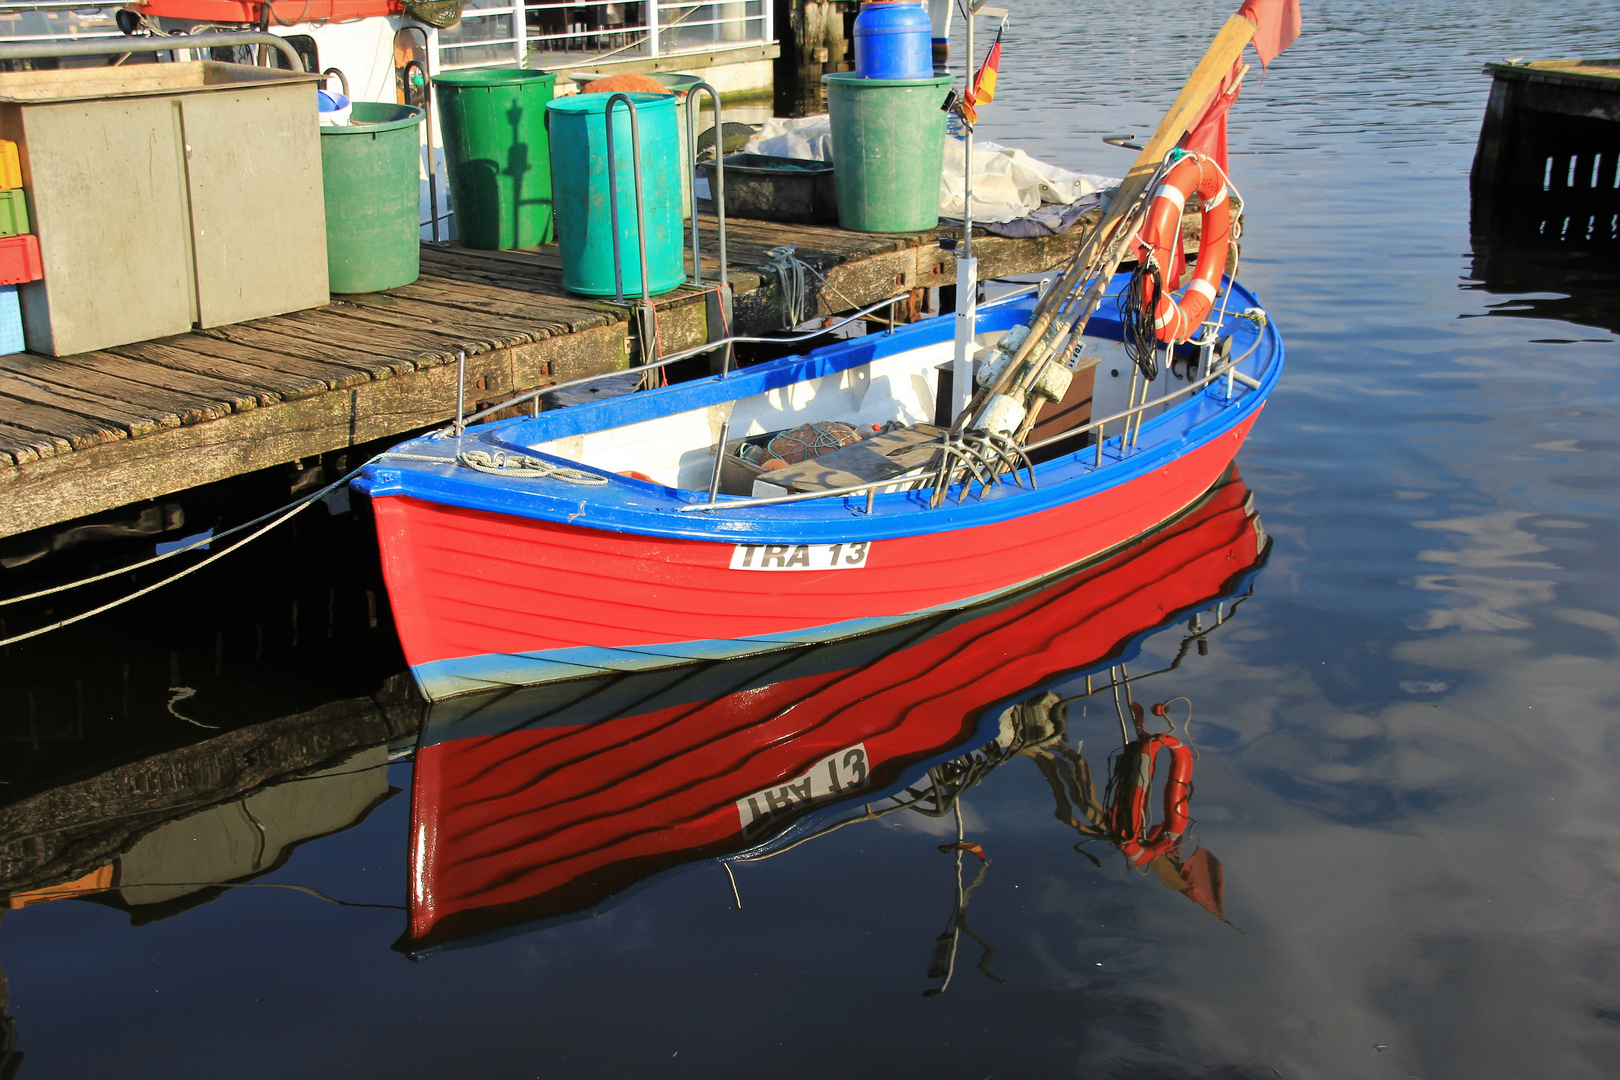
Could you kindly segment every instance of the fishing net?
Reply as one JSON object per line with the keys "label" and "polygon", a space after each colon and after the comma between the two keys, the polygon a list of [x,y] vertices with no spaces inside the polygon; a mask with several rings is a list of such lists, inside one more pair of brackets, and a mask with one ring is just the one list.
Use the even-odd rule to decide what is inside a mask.
{"label": "fishing net", "polygon": [[777,468],[815,458],[860,441],[863,436],[851,425],[840,422],[817,422],[800,426],[753,439],[738,449],[739,456],[765,468]]}

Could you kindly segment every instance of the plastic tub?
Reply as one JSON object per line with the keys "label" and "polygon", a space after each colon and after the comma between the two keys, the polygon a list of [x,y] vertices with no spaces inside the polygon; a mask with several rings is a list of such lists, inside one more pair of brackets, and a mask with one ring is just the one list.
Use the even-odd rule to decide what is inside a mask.
{"label": "plastic tub", "polygon": [[[592,296],[615,295],[612,221],[608,185],[605,107],[614,94],[581,94],[554,100],[548,107],[553,144],[552,185],[556,197],[557,237],[562,259],[564,287],[571,292]],[[684,281],[683,242],[679,174],[684,157],[678,145],[675,97],[665,95],[629,94],[636,107],[640,130],[642,187],[645,222],[649,294],[663,294]],[[637,242],[636,198],[629,110],[621,103],[614,108],[613,122],[616,183],[623,290],[627,298],[641,293],[641,280]]]}
{"label": "plastic tub", "polygon": [[822,76],[827,88],[840,227],[862,232],[912,232],[937,226],[946,116],[940,107],[952,78],[948,75],[923,79],[889,80],[864,78],[854,73],[833,73]]}
{"label": "plastic tub", "polygon": [[323,126],[320,132],[330,292],[340,294],[370,293],[415,282],[420,273],[419,216],[420,123],[425,111],[418,107],[356,101],[347,124]]}
{"label": "plastic tub", "polygon": [[556,73],[514,69],[480,69],[440,73],[433,78],[458,239],[469,247],[492,250],[535,246],[549,242],[553,235],[553,210],[549,139],[545,116],[555,88]]}
{"label": "plastic tub", "polygon": [[[724,157],[724,190],[728,217],[811,224],[835,221],[838,216],[833,163],[744,153]],[[715,163],[707,160],[699,166],[708,177],[711,193],[715,188]]]}
{"label": "plastic tub", "polygon": [[931,17],[921,0],[870,0],[862,5],[854,24],[855,74],[863,78],[894,79],[930,78],[934,73]]}

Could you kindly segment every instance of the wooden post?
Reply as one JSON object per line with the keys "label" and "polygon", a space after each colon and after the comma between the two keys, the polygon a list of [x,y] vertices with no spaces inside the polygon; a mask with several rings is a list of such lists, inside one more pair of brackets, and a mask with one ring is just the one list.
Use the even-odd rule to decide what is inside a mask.
{"label": "wooden post", "polygon": [[777,116],[800,117],[825,111],[826,98],[821,76],[825,73],[848,70],[851,57],[847,28],[848,8],[855,6],[843,0],[769,0],[773,5],[774,24],[779,37],[780,52],[775,62],[773,108]]}

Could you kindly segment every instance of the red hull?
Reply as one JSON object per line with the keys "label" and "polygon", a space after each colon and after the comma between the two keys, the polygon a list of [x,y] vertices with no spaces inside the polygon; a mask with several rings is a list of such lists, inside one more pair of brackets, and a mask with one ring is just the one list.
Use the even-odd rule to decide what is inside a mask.
{"label": "red hull", "polygon": [[601,650],[632,650],[643,668],[642,658],[668,651],[668,662],[721,654],[722,644],[827,631],[826,638],[868,629],[863,620],[887,621],[974,602],[1047,577],[1128,542],[1191,505],[1227,469],[1253,421],[1252,415],[1233,430],[1145,475],[1045,511],[998,523],[876,541],[862,570],[762,573],[729,569],[734,544],[603,531],[395,496],[374,498],[384,573],[405,656],[429,699],[491,687],[546,681],[546,667],[577,675],[567,664],[615,668],[615,659]]}
{"label": "red hull", "polygon": [[[822,803],[882,790],[915,766],[972,738],[990,705],[1065,673],[1114,657],[1139,634],[1219,594],[1263,555],[1263,534],[1247,505],[1248,489],[1234,479],[1183,518],[1106,560],[985,610],[953,616],[928,632],[874,634],[860,664],[761,684],[758,680],[716,699],[669,705],[592,724],[569,724],[567,709],[534,722],[550,725],[421,746],[413,785],[409,948],[421,947],[512,924],[586,909],[660,869],[749,847]],[[792,785],[855,745],[863,748],[869,773],[854,791],[796,799]],[[756,794],[777,809],[766,821],[752,821],[738,804]],[[740,665],[712,665],[721,676]]]}

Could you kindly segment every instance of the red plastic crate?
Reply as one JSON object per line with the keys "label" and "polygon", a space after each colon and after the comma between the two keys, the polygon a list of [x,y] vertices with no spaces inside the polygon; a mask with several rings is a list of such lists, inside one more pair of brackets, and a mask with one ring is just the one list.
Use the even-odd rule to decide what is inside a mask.
{"label": "red plastic crate", "polygon": [[20,284],[37,280],[43,276],[43,267],[38,239],[33,233],[0,238],[0,285]]}

